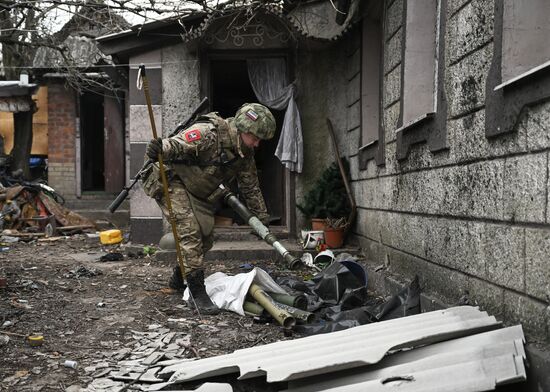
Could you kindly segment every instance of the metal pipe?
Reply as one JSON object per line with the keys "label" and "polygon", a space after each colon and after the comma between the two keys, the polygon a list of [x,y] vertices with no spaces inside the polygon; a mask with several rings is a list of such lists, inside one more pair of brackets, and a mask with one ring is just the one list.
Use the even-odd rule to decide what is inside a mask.
{"label": "metal pipe", "polygon": [[271,316],[280,324],[285,328],[291,328],[295,325],[296,321],[294,317],[290,313],[284,309],[278,304],[263,290],[256,284],[252,283],[249,289],[249,293]]}
{"label": "metal pipe", "polygon": [[221,184],[219,187],[223,190],[225,194],[224,199],[225,203],[229,205],[244,221],[248,223],[259,236],[276,250],[283,258],[290,269],[294,269],[298,267],[301,262],[300,258],[295,257],[286,249],[260,220],[254,215],[248,209],[236,196]]}
{"label": "metal pipe", "polygon": [[250,314],[254,316],[261,316],[264,312],[265,309],[260,305],[256,303],[248,301],[243,302],[243,309],[245,312]]}
{"label": "metal pipe", "polygon": [[271,292],[267,292],[268,295],[272,297],[275,301],[298,309],[305,310],[307,309],[307,299],[305,295],[300,295],[292,296],[294,295],[275,293]]}
{"label": "metal pipe", "polygon": [[286,311],[296,319],[305,323],[310,323],[315,319],[315,315],[313,313],[309,312],[284,304],[275,301],[275,304],[281,309]]}

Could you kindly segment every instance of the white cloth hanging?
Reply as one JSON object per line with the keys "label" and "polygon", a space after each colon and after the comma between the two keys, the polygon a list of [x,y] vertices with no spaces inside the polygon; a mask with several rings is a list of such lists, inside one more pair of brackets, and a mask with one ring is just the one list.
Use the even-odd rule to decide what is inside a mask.
{"label": "white cloth hanging", "polygon": [[287,169],[301,174],[303,166],[303,141],[300,114],[295,100],[296,92],[296,87],[294,82],[289,84],[286,69],[286,63],[284,58],[265,58],[261,59],[251,59],[247,60],[249,78],[254,92],[259,100],[261,104],[276,110],[281,110],[286,109],[280,137],[276,149],[275,154]]}

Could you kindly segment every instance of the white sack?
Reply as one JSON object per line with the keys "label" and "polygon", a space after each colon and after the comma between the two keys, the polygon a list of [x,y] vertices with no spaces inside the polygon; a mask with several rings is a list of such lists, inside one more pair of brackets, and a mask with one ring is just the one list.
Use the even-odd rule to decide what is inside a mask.
{"label": "white sack", "polygon": [[[205,283],[206,291],[213,303],[221,309],[229,310],[244,316],[243,305],[251,283],[255,283],[263,289],[268,292],[287,294],[285,290],[272,279],[269,274],[260,268],[255,267],[252,271],[231,276],[221,272],[217,272],[205,278]],[[189,289],[185,289],[183,300],[189,301]]]}

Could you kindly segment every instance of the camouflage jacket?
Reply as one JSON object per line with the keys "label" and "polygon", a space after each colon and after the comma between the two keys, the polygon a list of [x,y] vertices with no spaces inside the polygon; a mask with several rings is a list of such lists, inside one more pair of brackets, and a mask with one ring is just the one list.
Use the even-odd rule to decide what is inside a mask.
{"label": "camouflage jacket", "polygon": [[249,210],[265,223],[268,216],[265,202],[260,190],[253,150],[242,143],[232,118],[225,120],[215,113],[209,113],[199,118],[194,124],[173,137],[163,140],[163,157],[169,166],[181,180],[188,191],[196,197],[213,203],[221,195],[218,186],[223,183],[227,185],[232,179],[236,178],[240,192],[244,198]]}

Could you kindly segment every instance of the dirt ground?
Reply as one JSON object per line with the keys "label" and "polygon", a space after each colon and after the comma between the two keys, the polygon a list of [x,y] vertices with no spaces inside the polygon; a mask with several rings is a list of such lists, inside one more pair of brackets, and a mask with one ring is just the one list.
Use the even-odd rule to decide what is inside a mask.
{"label": "dirt ground", "polygon": [[[0,391],[78,391],[89,384],[98,373],[113,362],[104,359],[136,342],[136,334],[158,331],[171,331],[186,337],[188,343],[180,353],[185,358],[202,358],[232,352],[237,349],[296,337],[286,336],[278,325],[253,322],[252,318],[224,311],[219,316],[204,316],[201,320],[194,311],[186,306],[180,294],[167,288],[171,267],[168,263],[157,262],[149,256],[136,254],[136,250],[119,246],[103,247],[98,240],[80,234],[49,242],[44,241],[20,242],[3,246],[0,255],[0,277],[7,277],[7,286],[0,289]],[[207,274],[217,271],[232,273],[242,272],[239,261],[222,263],[207,263]],[[100,255],[109,251],[119,251],[125,256],[123,261],[99,262]],[[42,335],[44,339],[42,346],[31,347],[26,337],[32,333]],[[280,272],[274,262],[256,263],[274,276]],[[63,365],[65,359],[78,363],[76,370]]]}

